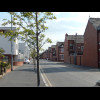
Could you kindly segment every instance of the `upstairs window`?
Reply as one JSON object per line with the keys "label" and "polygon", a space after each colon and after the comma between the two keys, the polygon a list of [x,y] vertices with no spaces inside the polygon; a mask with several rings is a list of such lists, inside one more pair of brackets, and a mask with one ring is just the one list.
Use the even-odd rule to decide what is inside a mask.
{"label": "upstairs window", "polygon": [[70,49],[74,50],[74,45],[72,44],[68,45],[70,46]]}
{"label": "upstairs window", "polygon": [[81,46],[81,50],[83,53],[84,47],[84,46]]}
{"label": "upstairs window", "polygon": [[59,60],[64,60],[64,54],[60,54],[59,56]]}
{"label": "upstairs window", "polygon": [[59,53],[64,53],[64,48],[59,48]]}

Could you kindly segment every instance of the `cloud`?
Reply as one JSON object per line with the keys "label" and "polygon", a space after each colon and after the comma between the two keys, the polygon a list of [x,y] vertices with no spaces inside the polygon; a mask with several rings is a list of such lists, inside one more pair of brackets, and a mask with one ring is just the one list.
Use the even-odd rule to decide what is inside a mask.
{"label": "cloud", "polygon": [[54,15],[58,15],[62,13],[61,12],[53,12]]}

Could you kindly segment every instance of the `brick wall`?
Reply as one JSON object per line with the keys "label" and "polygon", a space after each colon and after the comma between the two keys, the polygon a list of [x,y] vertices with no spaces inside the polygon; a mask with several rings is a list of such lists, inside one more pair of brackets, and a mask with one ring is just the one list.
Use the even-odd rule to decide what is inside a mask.
{"label": "brick wall", "polygon": [[70,64],[74,64],[74,56],[70,56]]}
{"label": "brick wall", "polygon": [[13,65],[16,66],[23,66],[23,62],[13,62]]}
{"label": "brick wall", "polygon": [[96,30],[90,22],[88,22],[84,35],[84,46],[83,59],[83,65],[92,67],[96,67],[97,69],[98,65],[98,59],[97,46],[97,31]]}
{"label": "brick wall", "polygon": [[65,36],[64,49],[64,62],[66,63],[70,63],[70,62],[69,49],[69,41],[67,39],[67,33]]}
{"label": "brick wall", "polygon": [[[83,55],[77,55],[76,58],[76,65],[83,65]],[[74,64],[74,56],[70,56],[70,63],[73,64]]]}
{"label": "brick wall", "polygon": [[56,45],[56,55],[57,61],[59,61],[58,50],[58,45]]}
{"label": "brick wall", "polygon": [[76,64],[79,65],[83,65],[83,55],[77,55],[76,58]]}

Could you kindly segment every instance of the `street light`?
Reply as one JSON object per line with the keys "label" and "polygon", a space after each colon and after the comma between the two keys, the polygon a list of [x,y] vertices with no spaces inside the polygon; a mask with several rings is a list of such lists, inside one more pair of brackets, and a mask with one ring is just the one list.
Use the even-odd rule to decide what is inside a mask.
{"label": "street light", "polygon": [[77,38],[77,34],[76,32],[75,39],[75,46],[74,51],[75,49],[74,58],[74,63],[76,66],[76,57],[77,53],[76,49],[77,45],[76,47]]}
{"label": "street light", "polygon": [[[11,71],[13,71],[13,44],[11,39]],[[11,15],[11,31],[12,29],[12,13]]]}

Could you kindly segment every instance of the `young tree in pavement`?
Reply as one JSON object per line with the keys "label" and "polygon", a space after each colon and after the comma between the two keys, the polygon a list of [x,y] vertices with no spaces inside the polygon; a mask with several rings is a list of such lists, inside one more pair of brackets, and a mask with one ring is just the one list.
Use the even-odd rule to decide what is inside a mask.
{"label": "young tree in pavement", "polygon": [[[31,48],[31,52],[30,56],[34,59],[33,60],[34,67],[36,63],[35,64],[35,59],[37,56],[36,46],[35,42],[32,43],[31,41],[33,40],[29,39],[28,44],[29,48]],[[52,43],[51,39],[49,38],[44,39],[45,37],[45,35],[44,34],[40,34],[39,37],[39,51],[44,51],[44,49],[42,48],[45,44],[46,43]],[[30,41],[30,42],[29,43],[29,41]],[[39,55],[39,57],[40,57],[40,56]]]}

